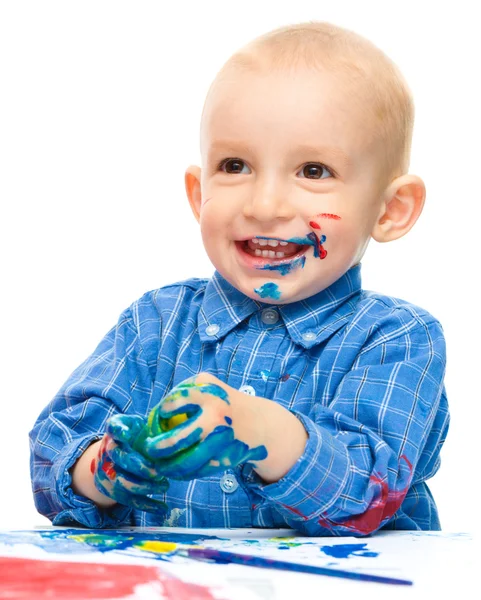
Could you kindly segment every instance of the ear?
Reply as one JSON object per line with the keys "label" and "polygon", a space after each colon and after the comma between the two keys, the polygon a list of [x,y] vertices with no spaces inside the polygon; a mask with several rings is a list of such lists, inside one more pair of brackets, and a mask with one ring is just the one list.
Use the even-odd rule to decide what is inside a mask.
{"label": "ear", "polygon": [[388,242],[399,238],[405,235],[414,225],[421,213],[423,208],[426,194],[425,185],[421,178],[414,175],[407,174],[394,179],[383,194],[384,198],[379,216],[371,234],[374,239],[379,242]]}
{"label": "ear", "polygon": [[185,176],[185,186],[188,199],[193,213],[198,223],[200,220],[200,214],[202,198],[201,197],[201,168],[197,166],[189,166],[186,171]]}

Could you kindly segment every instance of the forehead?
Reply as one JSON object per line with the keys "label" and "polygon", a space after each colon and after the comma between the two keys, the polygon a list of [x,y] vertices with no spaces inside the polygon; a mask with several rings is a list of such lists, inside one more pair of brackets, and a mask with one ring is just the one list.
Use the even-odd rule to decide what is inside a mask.
{"label": "forehead", "polygon": [[301,143],[307,147],[314,147],[320,144],[339,147],[347,155],[360,151],[365,143],[365,122],[362,118],[363,112],[362,101],[346,78],[326,72],[310,69],[305,69],[290,73],[235,73],[216,85],[206,103],[201,130],[201,150],[208,151],[220,146],[226,141],[238,140],[251,148],[256,147],[265,151],[271,147],[279,149],[285,144]]}

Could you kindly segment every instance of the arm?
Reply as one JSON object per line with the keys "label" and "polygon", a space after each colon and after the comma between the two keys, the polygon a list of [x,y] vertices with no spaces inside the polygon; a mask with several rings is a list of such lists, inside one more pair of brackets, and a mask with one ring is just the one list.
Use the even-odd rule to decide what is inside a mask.
{"label": "arm", "polygon": [[82,496],[91,500],[100,508],[108,508],[115,505],[116,501],[100,492],[95,485],[94,480],[94,473],[91,465],[96,463],[96,459],[99,453],[102,440],[98,440],[89,446],[76,462],[72,470],[72,489],[77,496]]}
{"label": "arm", "polygon": [[256,505],[265,502],[282,514],[289,525],[309,535],[365,535],[375,531],[387,523],[400,507],[414,477],[421,481],[432,473],[447,426],[447,409],[443,392],[445,350],[442,330],[436,322],[424,323],[412,318],[410,323],[391,327],[392,333],[380,328],[359,352],[351,370],[343,377],[329,405],[314,403],[309,414],[290,412],[273,401],[240,393],[206,372],[178,386],[158,405],[156,422],[185,412],[189,418],[169,432],[151,431],[145,439],[144,453],[156,463],[157,471],[174,479],[190,479],[212,475],[230,466],[241,465],[245,485],[252,493]]}
{"label": "arm", "polygon": [[[54,525],[75,524],[79,523],[88,527],[111,527],[129,522],[131,508],[108,502],[95,494],[89,475],[89,456],[96,450],[91,446],[103,438],[108,420],[113,414],[133,412],[138,407],[144,408],[149,402],[152,379],[130,310],[126,310],[121,316],[116,326],[106,335],[92,355],[74,371],[50,404],[43,410],[30,433],[31,455],[31,475],[35,503],[38,511],[52,520]],[[72,488],[72,471],[76,476]]]}
{"label": "arm", "polygon": [[448,417],[443,385],[445,362],[445,346],[442,331],[438,323],[416,323],[389,339],[381,334],[377,341],[365,345],[351,371],[344,376],[329,406],[314,405],[309,415],[295,414],[307,430],[308,438],[304,453],[286,475],[276,482],[264,481],[262,472],[257,468],[257,481],[248,484],[251,490],[282,513],[291,526],[310,535],[364,535],[372,533],[387,523],[400,507],[412,483],[423,480],[423,475],[434,468],[448,426]]}

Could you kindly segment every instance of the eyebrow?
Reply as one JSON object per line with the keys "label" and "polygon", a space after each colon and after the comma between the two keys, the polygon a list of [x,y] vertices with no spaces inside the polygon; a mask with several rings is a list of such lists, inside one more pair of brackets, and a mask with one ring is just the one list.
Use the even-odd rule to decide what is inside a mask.
{"label": "eyebrow", "polygon": [[[347,155],[339,148],[326,146],[300,145],[296,147],[296,151],[300,153],[321,156],[325,156],[327,161],[331,158],[342,163],[347,167],[352,165],[351,161]],[[252,147],[245,143],[237,141],[223,140],[214,140],[210,147],[211,152],[221,150],[234,152],[239,151],[254,154],[254,150]]]}

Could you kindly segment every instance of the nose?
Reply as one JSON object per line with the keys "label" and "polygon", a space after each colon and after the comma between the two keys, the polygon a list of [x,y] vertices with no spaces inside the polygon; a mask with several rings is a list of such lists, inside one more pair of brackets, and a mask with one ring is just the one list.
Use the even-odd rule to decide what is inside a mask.
{"label": "nose", "polygon": [[246,218],[253,218],[262,222],[267,222],[279,219],[287,220],[295,217],[295,211],[288,197],[288,192],[285,186],[277,181],[257,181],[251,196],[245,203],[243,209],[243,213]]}

